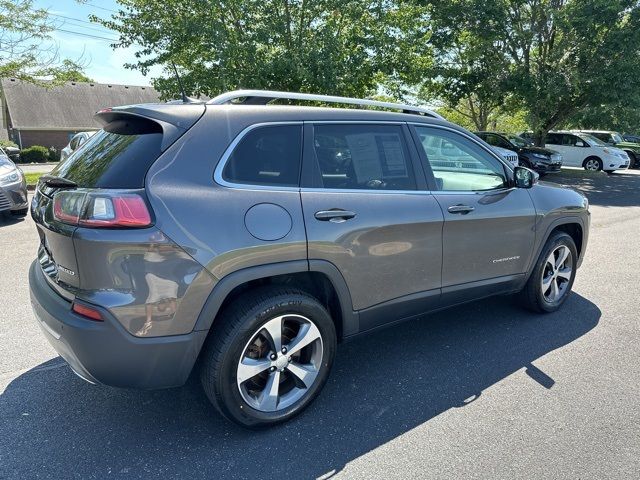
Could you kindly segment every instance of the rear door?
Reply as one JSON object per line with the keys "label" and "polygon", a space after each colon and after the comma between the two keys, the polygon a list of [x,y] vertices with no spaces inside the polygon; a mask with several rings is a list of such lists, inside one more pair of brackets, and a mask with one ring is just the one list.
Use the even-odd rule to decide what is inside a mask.
{"label": "rear door", "polygon": [[[407,126],[401,123],[309,123],[305,124],[304,168],[301,195],[308,241],[308,260],[324,260],[336,266],[345,279],[351,294],[354,310],[362,310],[387,304],[395,299],[413,294],[424,299],[415,308],[425,310],[438,300],[441,281],[442,233],[443,214],[433,196],[426,188],[424,174],[417,163],[415,146],[411,142]],[[395,317],[373,318],[361,314],[361,331],[414,312],[395,312]]]}
{"label": "rear door", "polygon": [[480,296],[494,292],[484,290],[486,286],[502,285],[506,288],[526,271],[534,243],[535,225],[535,210],[532,201],[526,189],[516,189],[511,186],[506,167],[495,155],[475,140],[452,129],[414,125],[413,130],[417,144],[422,147],[423,160],[434,189],[434,196],[442,208],[444,214],[442,283],[444,301],[447,287],[459,287],[467,296]]}
{"label": "rear door", "polygon": [[581,167],[585,157],[583,147],[578,147],[575,145],[578,137],[574,135],[559,133],[550,133],[548,136],[546,146],[561,153],[563,158],[563,165],[568,166]]}

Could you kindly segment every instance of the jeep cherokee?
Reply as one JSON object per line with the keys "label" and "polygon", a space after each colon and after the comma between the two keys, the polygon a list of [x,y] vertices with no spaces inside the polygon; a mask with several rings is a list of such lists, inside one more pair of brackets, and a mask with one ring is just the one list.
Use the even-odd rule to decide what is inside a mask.
{"label": "jeep cherokee", "polygon": [[[339,341],[442,308],[498,294],[518,293],[525,306],[537,312],[554,312],[566,301],[587,245],[589,218],[587,199],[573,190],[537,181],[537,174],[523,167],[512,168],[482,140],[420,107],[338,97],[259,91],[242,91],[226,93],[205,103],[135,105],[102,110],[96,114],[104,128],[39,182],[30,208],[41,242],[29,275],[33,311],[47,339],[80,377],[92,383],[149,389],[181,386],[196,367],[207,396],[224,416],[246,427],[268,426],[292,418],[312,402],[327,380]],[[350,104],[387,110],[271,105],[278,99]]]}

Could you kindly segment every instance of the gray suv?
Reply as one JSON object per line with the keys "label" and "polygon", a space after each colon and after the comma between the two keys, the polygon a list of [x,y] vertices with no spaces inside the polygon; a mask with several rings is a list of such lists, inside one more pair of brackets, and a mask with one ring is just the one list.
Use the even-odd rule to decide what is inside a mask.
{"label": "gray suv", "polygon": [[[525,306],[540,313],[556,311],[566,300],[585,252],[589,228],[588,201],[576,191],[539,182],[535,173],[523,167],[511,167],[482,140],[431,112],[418,107],[338,97],[257,91],[227,92],[205,103],[135,105],[103,110],[96,115],[105,127],[40,182],[30,208],[40,239],[38,258],[30,269],[31,298],[36,317],[47,339],[80,377],[92,383],[149,389],[180,386],[195,369],[211,402],[226,417],[246,427],[266,426],[287,420],[302,411],[317,396],[328,378],[338,342],[426,313],[492,295],[518,293]],[[275,99],[358,105],[358,109],[269,104]]]}

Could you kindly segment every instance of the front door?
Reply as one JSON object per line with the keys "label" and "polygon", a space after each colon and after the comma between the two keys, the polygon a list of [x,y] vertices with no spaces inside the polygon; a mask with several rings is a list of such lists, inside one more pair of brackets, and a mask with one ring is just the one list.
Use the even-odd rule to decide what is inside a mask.
{"label": "front door", "polygon": [[[301,196],[308,241],[308,257],[310,261],[321,260],[334,264],[344,277],[351,295],[354,310],[377,308],[401,297],[414,294],[429,296],[434,303],[438,300],[441,281],[442,251],[441,241],[443,217],[440,207],[431,193],[427,191],[423,173],[418,165],[417,154],[406,125],[401,123],[316,123],[305,125],[304,168]],[[385,322],[398,319],[400,315],[376,319],[364,324],[361,316],[361,331]]]}
{"label": "front door", "polygon": [[412,127],[417,144],[422,147],[423,160],[434,189],[434,195],[444,214],[442,283],[444,296],[446,287],[462,286],[461,291],[467,290],[472,296],[476,285],[485,294],[484,286],[501,285],[505,288],[516,282],[527,269],[534,243],[535,210],[528,191],[511,187],[506,165],[481,144],[470,137],[451,129],[417,125]]}

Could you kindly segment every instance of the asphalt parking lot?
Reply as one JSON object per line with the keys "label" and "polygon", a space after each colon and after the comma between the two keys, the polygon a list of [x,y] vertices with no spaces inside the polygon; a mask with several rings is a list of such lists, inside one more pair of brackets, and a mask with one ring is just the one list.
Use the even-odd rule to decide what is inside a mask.
{"label": "asphalt parking lot", "polygon": [[51,478],[332,478],[638,478],[640,472],[640,338],[638,288],[640,284],[640,171],[595,175],[578,170],[567,170],[548,179],[581,189],[590,198],[592,217],[590,243],[571,296],[559,312],[544,317],[524,312],[508,297],[481,301],[410,322],[341,346],[331,378],[322,395],[304,414],[287,424],[267,431],[248,432],[225,421],[211,408],[194,379],[183,388],[151,392],[122,390],[90,385],[76,377],[48,345],[34,321],[29,302],[27,272],[38,242],[32,220],[0,219],[0,479]]}

